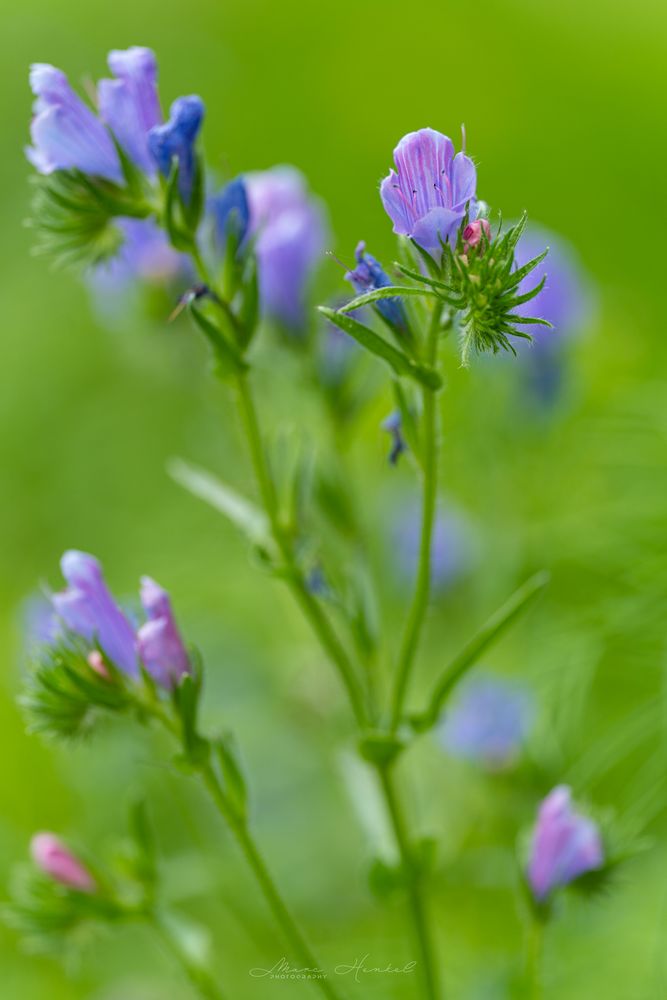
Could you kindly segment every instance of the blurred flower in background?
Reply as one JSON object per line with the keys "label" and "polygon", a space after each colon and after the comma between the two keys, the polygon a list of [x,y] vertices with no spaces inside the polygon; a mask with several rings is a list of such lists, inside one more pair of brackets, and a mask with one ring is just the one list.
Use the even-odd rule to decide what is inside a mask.
{"label": "blurred flower in background", "polygon": [[249,237],[254,237],[258,261],[261,303],[264,313],[293,331],[300,332],[306,324],[306,293],[308,284],[324,251],[328,233],[324,209],[321,202],[309,192],[305,178],[297,169],[289,166],[278,166],[264,171],[247,173],[244,177],[250,211]]}
{"label": "blurred flower in background", "polygon": [[30,847],[31,856],[38,869],[55,881],[68,888],[87,893],[94,892],[96,888],[96,884],[91,874],[83,864],[65,845],[58,837],[51,833],[39,833],[33,837]]}
{"label": "blurred flower in background", "polygon": [[528,879],[536,901],[542,902],[557,888],[567,885],[583,874],[601,868],[604,864],[604,853],[600,831],[593,820],[579,813],[573,808],[571,788],[562,784],[553,789],[540,805],[536,827],[534,831],[528,868]]}
{"label": "blurred flower in background", "polygon": [[517,268],[521,267],[549,247],[547,257],[518,285],[518,294],[524,294],[547,275],[544,287],[534,299],[516,308],[517,314],[542,318],[552,324],[553,328],[531,326],[532,343],[518,340],[516,345],[532,392],[542,402],[548,404],[554,401],[561,389],[565,373],[564,353],[568,340],[583,330],[592,319],[592,296],[574,248],[563,238],[537,225],[529,224],[517,246],[515,258]]}
{"label": "blurred flower in background", "polygon": [[474,762],[494,771],[507,768],[515,762],[526,739],[533,721],[534,707],[532,695],[525,686],[499,678],[488,676],[476,676],[461,685],[439,728],[438,735],[441,745],[452,755]]}
{"label": "blurred flower in background", "polygon": [[[435,591],[445,590],[466,574],[472,567],[476,558],[476,545],[472,525],[462,512],[449,505],[438,509],[433,531],[431,559],[432,586]],[[402,584],[407,590],[411,587],[417,572],[421,527],[421,507],[415,499],[403,504],[394,517],[392,531],[394,564]]]}

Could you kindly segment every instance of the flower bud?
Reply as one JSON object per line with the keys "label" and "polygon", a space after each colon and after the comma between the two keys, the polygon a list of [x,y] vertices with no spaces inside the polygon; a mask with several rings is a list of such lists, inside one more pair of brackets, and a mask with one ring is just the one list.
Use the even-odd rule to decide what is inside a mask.
{"label": "flower bud", "polygon": [[478,219],[470,223],[463,229],[464,250],[468,252],[482,241],[482,233],[489,242],[491,239],[491,228],[487,219]]}
{"label": "flower bud", "polygon": [[555,788],[541,803],[534,833],[528,869],[528,879],[534,895],[538,902],[543,902],[554,889],[568,884],[587,872],[601,868],[604,863],[603,845],[598,827],[593,820],[576,812],[572,805],[570,787],[563,785]]}
{"label": "flower bud", "polygon": [[86,868],[55,835],[48,833],[39,833],[33,837],[30,847],[31,855],[36,866],[44,873],[54,880],[71,889],[92,894],[96,889],[96,884],[92,876]]}

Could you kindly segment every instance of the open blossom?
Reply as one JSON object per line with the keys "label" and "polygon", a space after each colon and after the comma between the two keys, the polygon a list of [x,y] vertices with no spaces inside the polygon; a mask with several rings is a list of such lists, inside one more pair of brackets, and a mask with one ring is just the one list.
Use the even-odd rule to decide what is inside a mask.
{"label": "open blossom", "polygon": [[108,65],[115,78],[101,80],[98,85],[98,96],[100,117],[112,131],[121,146],[137,167],[150,176],[156,172],[156,164],[149,150],[148,141],[149,130],[159,125],[163,119],[157,89],[157,63],[154,53],[148,48],[135,46],[125,50],[112,50],[108,56]]}
{"label": "open blossom", "polygon": [[196,96],[178,98],[172,105],[169,121],[163,122],[157,87],[157,63],[153,52],[147,48],[134,46],[126,50],[111,50],[107,61],[114,78],[100,80],[98,88],[98,115],[75,93],[63,72],[49,64],[36,64],[31,67],[30,84],[36,98],[31,126],[32,145],[26,152],[30,161],[40,173],[47,174],[57,170],[75,170],[121,184],[123,180],[122,166],[111,133],[129,159],[149,178],[155,177],[158,169],[167,177],[174,160],[178,161],[180,193],[186,203],[191,197],[195,165],[194,147],[204,114],[203,102]]}
{"label": "open blossom", "polygon": [[[188,657],[176,625],[168,593],[148,577],[142,579],[141,597],[147,620],[136,633],[129,619],[116,603],[105,582],[99,562],[92,555],[70,550],[62,557],[61,568],[68,585],[65,591],[51,595],[54,608],[65,627],[88,642],[98,644],[107,658],[117,669],[132,677],[138,677],[140,660],[158,684],[170,689],[190,667]],[[104,676],[103,665],[98,656],[90,660],[92,669]]]}
{"label": "open blossom", "polygon": [[319,201],[308,190],[305,179],[299,171],[289,166],[278,166],[265,171],[247,173],[244,178],[250,211],[249,236],[254,236],[258,263],[261,306],[264,312],[294,331],[302,329],[305,322],[307,285],[325,248],[327,228],[323,209]]}
{"label": "open blossom", "polygon": [[31,126],[32,146],[25,150],[29,160],[40,173],[48,174],[61,169],[75,169],[116,182],[122,182],[122,172],[119,157],[107,129],[96,115],[72,89],[64,73],[49,64],[34,64],[30,71],[30,86],[36,97]]}
{"label": "open blossom", "polygon": [[604,852],[599,829],[593,820],[580,814],[573,808],[570,788],[563,785],[553,789],[540,805],[536,827],[534,832],[528,869],[528,879],[535,898],[540,902],[545,900],[554,889],[566,885],[587,872],[601,868],[604,863]]}
{"label": "open blossom", "polygon": [[454,155],[454,145],[448,137],[430,128],[426,128],[404,135],[394,151],[395,167],[381,183],[380,193],[384,208],[392,220],[394,233],[411,237],[417,244],[436,258],[441,254],[441,242],[454,243],[467,209],[469,219],[474,220],[477,212],[476,189],[476,169],[472,160],[463,152]]}
{"label": "open blossom", "polygon": [[92,893],[96,888],[96,883],[89,871],[64,844],[58,837],[51,833],[38,833],[32,839],[30,848],[33,861],[40,870],[54,880],[69,888],[83,892]]}
{"label": "open blossom", "polygon": [[164,687],[169,688],[179,681],[190,669],[189,659],[177,626],[168,593],[149,577],[143,577],[141,583],[141,599],[148,621],[139,628],[137,635],[137,648],[143,664],[154,679]]}
{"label": "open blossom", "polygon": [[[393,283],[385,272],[380,264],[373,256],[366,252],[365,243],[361,240],[355,250],[356,268],[345,273],[345,279],[350,282],[359,294],[373,291],[377,289],[391,286]],[[375,304],[379,312],[391,325],[399,330],[405,330],[407,326],[407,320],[404,308],[399,297],[378,300]]]}
{"label": "open blossom", "polygon": [[440,730],[440,738],[445,749],[455,756],[476,762],[492,770],[500,770],[511,764],[516,757],[527,735],[532,717],[532,703],[528,691],[520,686],[498,678],[486,677],[476,677],[462,686],[455,701],[445,715]]}
{"label": "open blossom", "polygon": [[71,550],[65,553],[61,561],[62,572],[68,585],[66,590],[52,596],[54,608],[68,629],[89,642],[98,642],[109,659],[118,669],[131,676],[138,676],[138,661],[135,646],[134,630],[129,620],[114,600],[105,582],[100,564],[94,557],[79,551]]}

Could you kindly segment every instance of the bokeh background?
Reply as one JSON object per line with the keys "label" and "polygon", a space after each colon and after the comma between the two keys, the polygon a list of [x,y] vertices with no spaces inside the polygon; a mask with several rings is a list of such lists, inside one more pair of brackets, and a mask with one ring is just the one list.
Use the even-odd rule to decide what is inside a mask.
{"label": "bokeh background", "polygon": [[[139,575],[148,571],[172,591],[182,624],[209,661],[206,717],[237,732],[251,779],[257,832],[285,888],[327,963],[344,963],[368,953],[380,964],[413,957],[400,899],[383,908],[367,890],[369,846],[349,801],[340,756],[350,737],[337,685],[285,593],[253,564],[235,530],[168,479],[164,463],[175,454],[203,462],[243,489],[252,489],[229,398],[206,375],[204,350],[185,324],[169,328],[145,309],[107,324],[80,283],[30,255],[28,170],[22,154],[30,113],[28,63],[47,60],[66,69],[73,81],[103,75],[106,50],[140,43],[157,49],[163,98],[199,92],[208,104],[205,143],[208,160],[229,173],[288,161],[300,166],[329,207],[333,249],[347,260],[361,237],[381,259],[394,258],[393,238],[376,191],[400,135],[427,124],[456,136],[465,120],[482,196],[511,219],[523,210],[575,244],[594,304],[584,329],[565,347],[563,385],[548,408],[531,395],[516,365],[486,361],[462,373],[452,353],[444,405],[443,492],[474,534],[474,563],[435,600],[415,693],[444,665],[462,641],[531,571],[546,565],[554,577],[541,604],[485,658],[485,668],[529,684],[538,709],[531,741],[514,771],[494,776],[454,759],[427,740],[409,764],[417,824],[441,842],[433,909],[450,998],[518,997],[525,934],[515,858],[516,843],[542,795],[562,779],[596,809],[614,811],[624,830],[648,836],[647,849],[625,866],[602,899],[569,899],[546,940],[545,979],[547,997],[648,1000],[667,995],[665,844],[667,525],[667,425],[664,302],[664,75],[667,11],[657,0],[530,3],[526,0],[450,2],[255,0],[90,4],[28,0],[2,6],[0,82],[4,99],[1,174],[0,609],[0,883],[4,886],[35,829],[52,829],[110,851],[124,830],[126,805],[133,792],[146,788],[158,828],[169,899],[210,929],[216,973],[235,999],[307,995],[310,988],[250,979],[247,969],[276,961],[285,950],[227,835],[200,795],[159,759],[154,741],[113,725],[88,747],[63,751],[26,735],[16,703],[23,652],[22,606],[43,581],[58,586],[58,556],[69,546],[98,553],[118,594],[132,595]],[[13,931],[0,927],[2,995],[13,1000],[175,1000],[191,994],[150,934],[137,928],[98,940],[72,967],[23,952]],[[390,470],[378,424],[391,404],[381,388],[339,445],[379,574],[389,649],[404,600],[390,524],[415,489],[410,465]],[[266,363],[260,376],[291,427],[308,426],[313,439],[330,433],[291,351],[282,364]],[[410,982],[370,976],[349,996],[412,997]],[[328,259],[319,278],[326,295],[342,292],[340,268]]]}

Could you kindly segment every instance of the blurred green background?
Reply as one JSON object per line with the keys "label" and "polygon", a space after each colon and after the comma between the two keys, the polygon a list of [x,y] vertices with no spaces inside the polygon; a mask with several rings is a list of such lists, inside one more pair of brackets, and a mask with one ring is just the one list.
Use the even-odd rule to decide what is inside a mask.
{"label": "blurred green background", "polygon": [[[667,425],[664,308],[664,74],[667,10],[655,0],[547,4],[480,0],[475,4],[273,0],[90,4],[28,0],[1,11],[4,157],[0,160],[2,327],[0,414],[0,644],[3,668],[0,692],[0,883],[4,885],[35,829],[52,829],[106,850],[123,831],[131,792],[147,787],[165,856],[169,898],[211,929],[216,972],[234,999],[309,995],[310,988],[250,979],[247,969],[277,960],[284,950],[233,845],[198,793],[159,759],[152,742],[118,726],[76,751],[56,749],[25,735],[17,703],[22,655],[21,604],[43,581],[58,586],[57,560],[67,546],[96,552],[118,594],[130,595],[146,571],[171,590],[188,637],[200,645],[208,661],[207,717],[236,730],[252,781],[257,832],[287,892],[327,965],[369,955],[379,964],[413,957],[400,900],[383,909],[365,886],[368,849],[340,777],[340,752],[350,738],[336,682],[280,586],[258,571],[231,527],[167,479],[165,461],[181,454],[215,469],[243,489],[252,490],[230,400],[206,375],[205,352],[185,324],[171,328],[136,317],[109,331],[97,320],[84,286],[30,256],[28,169],[23,157],[30,114],[28,63],[43,60],[65,68],[74,82],[104,74],[107,49],[144,43],[159,53],[162,101],[196,91],[207,101],[205,145],[209,162],[232,172],[292,161],[329,206],[333,249],[347,260],[360,237],[384,261],[396,254],[376,190],[401,134],[427,124],[456,136],[465,120],[482,196],[511,219],[523,211],[572,240],[597,291],[597,322],[570,349],[566,390],[550,413],[537,412],[506,361],[461,372],[451,355],[444,405],[443,488],[476,528],[477,570],[436,603],[419,668],[422,685],[524,577],[544,565],[554,581],[541,605],[487,657],[487,666],[531,683],[541,711],[531,745],[516,773],[492,777],[449,759],[433,744],[423,744],[410,760],[418,827],[436,832],[442,846],[432,905],[450,998],[517,997],[524,933],[513,855],[518,832],[531,822],[538,799],[561,779],[597,809],[614,809],[626,825],[651,836],[651,847],[622,869],[612,890],[600,900],[570,900],[546,939],[545,976],[547,997],[648,1000],[667,995],[665,845],[667,522]],[[16,1000],[174,1000],[191,994],[150,934],[136,929],[101,939],[72,969],[22,952],[14,933],[0,927],[2,996]],[[378,527],[398,495],[413,488],[410,466],[390,471],[378,425],[390,402],[381,394],[344,446],[379,566],[390,572],[391,552]],[[295,425],[315,406],[290,360],[260,375]],[[351,997],[412,997],[412,984],[374,975],[348,990]],[[389,591],[384,604],[390,649],[401,596]],[[338,266],[326,260],[321,280],[330,293],[343,290]]]}

